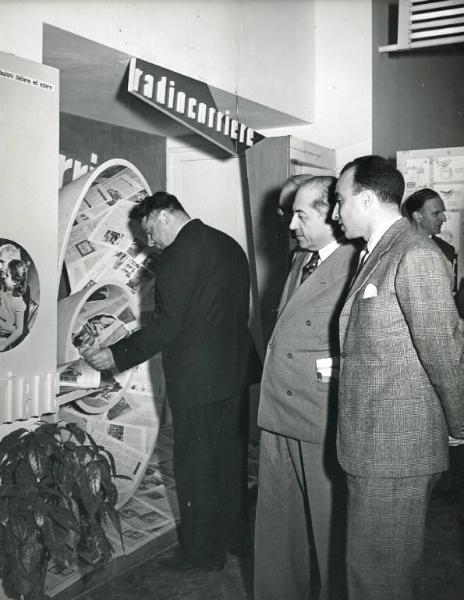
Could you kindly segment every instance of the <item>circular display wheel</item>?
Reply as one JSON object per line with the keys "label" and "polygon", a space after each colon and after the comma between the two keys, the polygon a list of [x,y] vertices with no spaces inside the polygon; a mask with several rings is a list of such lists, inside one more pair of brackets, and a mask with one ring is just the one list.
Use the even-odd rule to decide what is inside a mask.
{"label": "circular display wheel", "polygon": [[61,275],[58,308],[58,354],[60,418],[78,423],[100,444],[113,454],[118,473],[129,478],[115,480],[119,496],[117,507],[124,505],[133,495],[144,474],[158,435],[161,400],[164,396],[164,378],[159,356],[149,361],[149,369],[136,367],[121,374],[94,371],[81,357],[82,346],[95,344],[95,348],[110,346],[139,327],[145,315],[153,314],[153,293],[155,257],[138,225],[129,218],[132,208],[151,193],[144,177],[130,162],[113,158],[60,190],[59,213],[59,271]]}

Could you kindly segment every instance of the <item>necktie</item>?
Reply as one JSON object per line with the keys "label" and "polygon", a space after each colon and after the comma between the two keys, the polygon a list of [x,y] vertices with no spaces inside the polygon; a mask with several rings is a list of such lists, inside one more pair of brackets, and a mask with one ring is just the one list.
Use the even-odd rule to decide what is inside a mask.
{"label": "necktie", "polygon": [[361,252],[359,261],[355,272],[351,280],[349,288],[350,287],[351,288],[363,267],[369,255],[369,252],[366,245],[363,250]]}
{"label": "necktie", "polygon": [[318,265],[320,257],[318,251],[314,251],[311,256],[308,262],[303,266],[300,284],[302,283],[314,272]]}

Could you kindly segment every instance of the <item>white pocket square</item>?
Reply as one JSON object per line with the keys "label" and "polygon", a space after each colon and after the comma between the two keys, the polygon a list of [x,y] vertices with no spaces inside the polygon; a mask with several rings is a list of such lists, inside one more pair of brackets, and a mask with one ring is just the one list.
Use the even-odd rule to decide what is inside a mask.
{"label": "white pocket square", "polygon": [[370,283],[366,286],[366,287],[363,294],[363,299],[377,297],[377,289],[375,285]]}

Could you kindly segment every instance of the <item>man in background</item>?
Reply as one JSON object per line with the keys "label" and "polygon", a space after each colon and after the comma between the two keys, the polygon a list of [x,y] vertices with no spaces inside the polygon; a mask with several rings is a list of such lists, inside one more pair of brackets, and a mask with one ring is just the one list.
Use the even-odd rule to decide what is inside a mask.
{"label": "man in background", "polygon": [[156,246],[161,252],[156,271],[155,302],[155,318],[150,324],[110,347],[86,356],[89,364],[100,370],[115,368],[124,371],[162,351],[168,397],[172,413],[174,438],[174,473],[180,510],[179,546],[173,558],[164,562],[164,566],[180,569],[198,568],[216,570],[223,568],[228,550],[239,548],[244,468],[244,445],[243,416],[246,412],[245,389],[259,379],[255,349],[247,326],[249,311],[249,272],[246,256],[239,244],[226,234],[189,217],[175,196],[164,192],[157,192],[134,207],[129,217],[141,223],[150,245]]}
{"label": "man in background", "polygon": [[339,390],[338,455],[340,463],[347,474],[348,491],[347,564],[349,600],[413,600],[422,598],[422,568],[426,512],[432,489],[440,474],[448,468],[448,432],[458,438],[464,437],[464,341],[452,295],[453,280],[451,271],[435,243],[416,232],[400,213],[400,204],[404,189],[402,174],[381,156],[363,156],[345,165],[337,185],[337,203],[334,214],[348,238],[362,237],[367,243],[357,276],[353,281],[340,317],[341,364]]}
{"label": "man in background", "polygon": [[453,267],[456,260],[456,250],[453,246],[438,236],[441,232],[442,226],[447,220],[445,213],[446,209],[443,200],[437,192],[429,188],[423,188],[415,192],[404,201],[403,207],[411,223],[420,234],[426,237],[430,237],[436,243]]}
{"label": "man in background", "polygon": [[[296,190],[290,227],[298,242],[298,248],[294,254],[292,267],[283,291],[276,324],[268,346],[261,386],[258,424],[262,428],[260,450],[259,480],[255,535],[255,596],[257,600],[307,600],[310,593],[317,598],[313,585],[319,570],[320,600],[330,598],[330,588],[340,580],[335,571],[334,541],[343,542],[343,516],[344,478],[336,459],[335,436],[339,347],[338,342],[338,316],[347,290],[355,248],[339,241],[330,216],[333,206],[335,177],[311,177],[305,176],[296,185],[292,178],[284,187],[285,194]],[[338,558],[343,563],[342,552]]]}
{"label": "man in background", "polygon": [[453,271],[454,279],[454,285],[453,289],[457,308],[461,318],[464,318],[464,279],[458,286],[457,267],[457,255],[455,247],[439,236],[443,224],[447,219],[445,213],[446,209],[443,201],[437,192],[429,188],[423,188],[415,192],[403,202],[403,209],[410,221],[419,233],[425,237],[429,237],[435,242],[449,262]]}

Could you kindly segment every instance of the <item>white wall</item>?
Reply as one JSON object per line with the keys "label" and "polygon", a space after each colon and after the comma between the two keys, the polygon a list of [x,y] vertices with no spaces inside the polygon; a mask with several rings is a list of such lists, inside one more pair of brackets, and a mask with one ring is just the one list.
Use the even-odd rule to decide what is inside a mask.
{"label": "white wall", "polygon": [[371,152],[372,105],[371,48],[371,0],[86,0],[0,0],[0,49],[37,61],[42,60],[42,23],[46,22],[125,52],[142,57],[164,66],[311,122],[312,125],[262,131],[266,135],[293,135],[336,150],[338,168],[355,156]]}
{"label": "white wall", "polygon": [[44,22],[171,69],[308,121],[312,120],[313,106],[314,36],[314,0],[47,0],[0,0],[0,50],[40,62],[42,58],[42,23]]}
{"label": "white wall", "polygon": [[336,150],[337,169],[356,156],[372,153],[372,45],[371,0],[316,0],[315,9],[315,55],[316,59],[315,78],[315,117],[312,125],[262,131],[265,136],[290,134]]}

